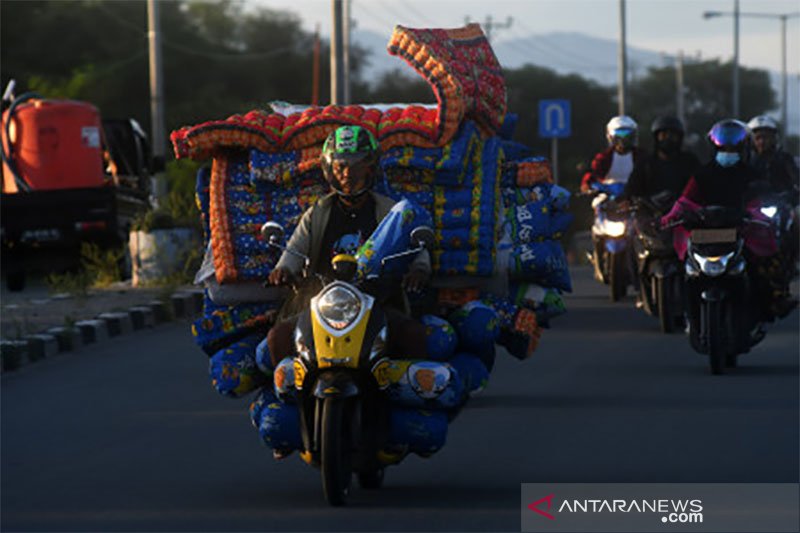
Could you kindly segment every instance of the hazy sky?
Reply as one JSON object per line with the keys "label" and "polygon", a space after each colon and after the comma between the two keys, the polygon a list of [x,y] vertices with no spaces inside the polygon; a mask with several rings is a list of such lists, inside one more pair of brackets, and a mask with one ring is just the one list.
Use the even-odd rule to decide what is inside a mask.
{"label": "hazy sky", "polygon": [[[466,15],[475,21],[484,21],[489,14],[495,22],[505,22],[509,16],[514,17],[510,29],[497,29],[494,37],[495,41],[551,32],[577,32],[614,39],[619,35],[618,0],[352,0],[352,16],[358,26],[386,35],[387,43],[395,23],[415,27],[454,27],[464,25]],[[733,13],[734,0],[626,0],[628,46],[675,54],[681,49],[687,55],[728,60],[733,56],[733,16],[725,16],[704,20],[703,11],[713,10]],[[740,21],[740,64],[747,66],[781,71],[780,20],[741,16]],[[305,29],[312,30],[318,22],[324,35],[330,32],[331,0],[245,0],[246,4],[262,6],[296,12],[303,19]],[[740,0],[740,12],[751,13],[783,14],[800,12],[800,0]],[[787,21],[787,68],[790,74],[800,74],[800,16]]]}

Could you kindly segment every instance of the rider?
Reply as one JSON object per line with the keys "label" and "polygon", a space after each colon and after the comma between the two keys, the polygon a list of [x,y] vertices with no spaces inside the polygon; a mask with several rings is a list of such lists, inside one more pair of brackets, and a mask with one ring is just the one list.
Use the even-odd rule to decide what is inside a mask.
{"label": "rider", "polygon": [[676,199],[680,195],[690,178],[700,166],[698,158],[692,153],[682,149],[685,130],[681,120],[672,116],[663,116],[655,119],[651,127],[654,143],[654,153],[641,160],[641,164],[635,165],[622,194],[622,198],[648,198],[665,191],[673,193]]}
{"label": "rider", "polygon": [[779,144],[778,127],[773,119],[764,115],[760,115],[751,119],[748,125],[750,130],[754,148],[750,163],[763,177],[769,181],[776,193],[792,192],[791,197],[792,205],[796,207],[798,203],[798,191],[800,191],[800,173],[793,156],[783,150]]}
{"label": "rider", "polygon": [[[373,232],[395,203],[392,199],[371,191],[379,174],[379,147],[373,135],[362,126],[342,126],[330,134],[325,141],[320,161],[323,173],[332,191],[304,213],[286,248],[310,257],[310,271],[330,276],[333,272],[330,259],[341,253],[353,255]],[[387,351],[394,354],[410,354],[424,358],[425,329],[422,324],[387,306],[386,315],[390,324]],[[293,352],[292,334],[297,320],[296,316],[275,325],[267,335],[267,342],[274,365]],[[427,251],[422,251],[413,261],[402,281],[402,288],[412,292],[422,290],[431,274],[430,257]],[[268,279],[270,283],[276,285],[287,284],[301,273],[304,260],[284,251]]]}
{"label": "rider", "polygon": [[[586,193],[590,192],[592,183],[599,182],[608,184],[613,183],[626,183],[635,165],[644,159],[645,152],[637,146],[638,136],[638,125],[631,117],[624,115],[612,117],[606,126],[606,138],[609,146],[604,150],[596,154],[592,161],[590,169],[583,177],[580,188],[582,192]],[[594,275],[597,280],[602,280],[600,262],[602,244],[599,240],[593,238],[593,253],[595,269]]]}
{"label": "rider", "polygon": [[[703,205],[713,205],[734,208],[744,211],[749,201],[765,193],[771,192],[770,186],[746,161],[749,146],[747,126],[739,120],[727,119],[718,122],[711,128],[707,137],[714,151],[714,159],[700,168],[687,184],[681,197],[668,215],[662,218],[662,223],[666,224],[681,217]],[[779,273],[773,271],[774,255],[758,256],[751,254],[750,261],[755,266],[757,294],[764,296],[761,305],[766,319],[781,318],[787,315],[796,305],[796,301],[789,298],[788,288]]]}
{"label": "rider", "polygon": [[[657,195],[665,194],[669,196],[663,203],[669,202],[668,207],[678,198],[692,175],[696,172],[700,165],[698,158],[693,153],[682,150],[685,129],[681,120],[672,116],[662,116],[655,119],[651,126],[655,152],[643,158],[636,164],[620,197],[622,208],[626,207],[628,199],[650,199]],[[643,304],[641,292],[637,286],[636,306],[640,308]],[[653,212],[650,216],[658,214]]]}
{"label": "rider", "polygon": [[645,153],[637,145],[638,125],[632,118],[625,115],[620,115],[612,118],[606,125],[606,137],[609,146],[604,150],[596,154],[592,161],[590,170],[584,174],[581,184],[581,192],[590,192],[592,182],[615,182],[624,183],[628,181],[635,164],[645,157]]}

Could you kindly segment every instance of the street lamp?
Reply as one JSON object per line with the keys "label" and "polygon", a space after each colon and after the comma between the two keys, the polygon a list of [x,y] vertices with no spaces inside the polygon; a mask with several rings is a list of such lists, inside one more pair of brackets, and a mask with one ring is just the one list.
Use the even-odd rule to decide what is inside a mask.
{"label": "street lamp", "polygon": [[800,17],[800,12],[796,12],[780,14],[747,12],[739,12],[738,7],[738,0],[736,0],[735,5],[734,12],[707,11],[703,13],[703,18],[706,19],[722,16],[733,16],[735,21],[734,26],[734,45],[735,49],[734,54],[734,116],[738,118],[739,103],[738,100],[739,93],[738,80],[738,17],[745,17],[779,19],[781,22],[781,56],[782,66],[781,89],[781,126],[785,137],[788,128],[787,119],[787,97],[788,93],[787,84],[786,35],[786,23],[788,19],[793,18]]}

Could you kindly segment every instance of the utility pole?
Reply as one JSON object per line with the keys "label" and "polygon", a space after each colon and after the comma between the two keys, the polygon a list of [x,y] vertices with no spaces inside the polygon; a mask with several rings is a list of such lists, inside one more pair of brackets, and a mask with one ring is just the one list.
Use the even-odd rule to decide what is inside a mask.
{"label": "utility pole", "polygon": [[784,14],[780,16],[781,26],[782,75],[781,80],[781,123],[782,139],[786,139],[788,132],[788,120],[787,105],[788,91],[786,53],[786,23],[789,15]]}
{"label": "utility pole", "polygon": [[166,147],[165,142],[164,97],[161,47],[159,7],[157,0],[148,0],[147,4],[148,10],[149,71],[150,75],[150,88],[152,135],[152,148],[154,160],[155,174],[151,189],[156,201],[166,195],[166,185],[163,174]]}
{"label": "utility pole", "polygon": [[685,119],[684,84],[683,59],[683,51],[679,50],[676,60],[676,106],[677,116],[684,125],[684,128],[687,128]]}
{"label": "utility pole", "polygon": [[627,66],[626,43],[625,3],[625,0],[619,0],[619,26],[620,36],[618,48],[618,115],[625,115],[626,107],[627,83]]}
{"label": "utility pole", "polygon": [[317,23],[315,33],[313,51],[312,74],[312,92],[311,103],[314,107],[319,105],[320,66],[320,27]]}
{"label": "utility pole", "polygon": [[351,0],[343,0],[343,29],[342,33],[343,49],[343,94],[343,104],[351,104],[350,67],[350,49],[351,27]]}
{"label": "utility pole", "polygon": [[[480,24],[489,42],[492,40],[492,34],[495,29],[507,29],[511,27],[513,23],[513,17],[509,16],[506,19],[505,23],[495,22],[494,23],[492,15],[487,15],[485,21]],[[465,23],[469,24],[471,21],[470,15],[465,18]]]}
{"label": "utility pole", "polygon": [[788,130],[787,119],[787,100],[788,96],[787,85],[786,62],[786,19],[800,17],[800,12],[796,12],[781,14],[753,12],[739,12],[739,7],[738,0],[735,0],[735,10],[731,12],[707,11],[703,13],[703,18],[707,19],[716,17],[733,15],[734,21],[734,54],[733,101],[734,115],[738,117],[739,105],[739,80],[738,57],[739,39],[738,35],[739,31],[739,17],[767,18],[778,18],[781,22],[781,57],[782,63],[781,114],[782,130],[785,135]]}
{"label": "utility pole", "polygon": [[332,15],[333,26],[331,40],[330,62],[331,66],[331,104],[336,105],[342,105],[344,102],[344,90],[345,82],[344,78],[343,29],[343,11],[342,0],[332,0]]}
{"label": "utility pole", "polygon": [[739,15],[739,0],[734,0],[734,48],[733,71],[733,118],[739,118],[740,107],[739,104],[740,93],[739,88]]}

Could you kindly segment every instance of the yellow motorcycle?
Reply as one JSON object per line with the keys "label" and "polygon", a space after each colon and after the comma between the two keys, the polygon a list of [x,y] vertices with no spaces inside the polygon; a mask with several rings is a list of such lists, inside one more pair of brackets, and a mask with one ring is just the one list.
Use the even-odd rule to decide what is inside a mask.
{"label": "yellow motorcycle", "polygon": [[[269,246],[304,259],[304,279],[317,279],[323,287],[310,301],[310,305],[300,313],[294,333],[296,356],[293,361],[294,379],[303,446],[301,456],[307,463],[320,468],[324,495],[329,504],[336,506],[345,505],[350,489],[352,474],[356,473],[362,488],[379,488],[382,484],[385,466],[399,459],[386,456],[385,449],[389,433],[389,405],[386,395],[382,393],[389,385],[389,360],[386,354],[388,331],[386,318],[382,304],[384,292],[392,283],[382,283],[379,276],[360,280],[357,275],[357,260],[353,255],[341,254],[332,259],[334,278],[330,279],[308,272],[311,259],[284,246],[285,231],[279,223],[267,222],[260,230]],[[384,257],[381,266],[399,258],[413,256],[433,245],[435,235],[430,227],[420,225],[410,233],[410,249]]]}

